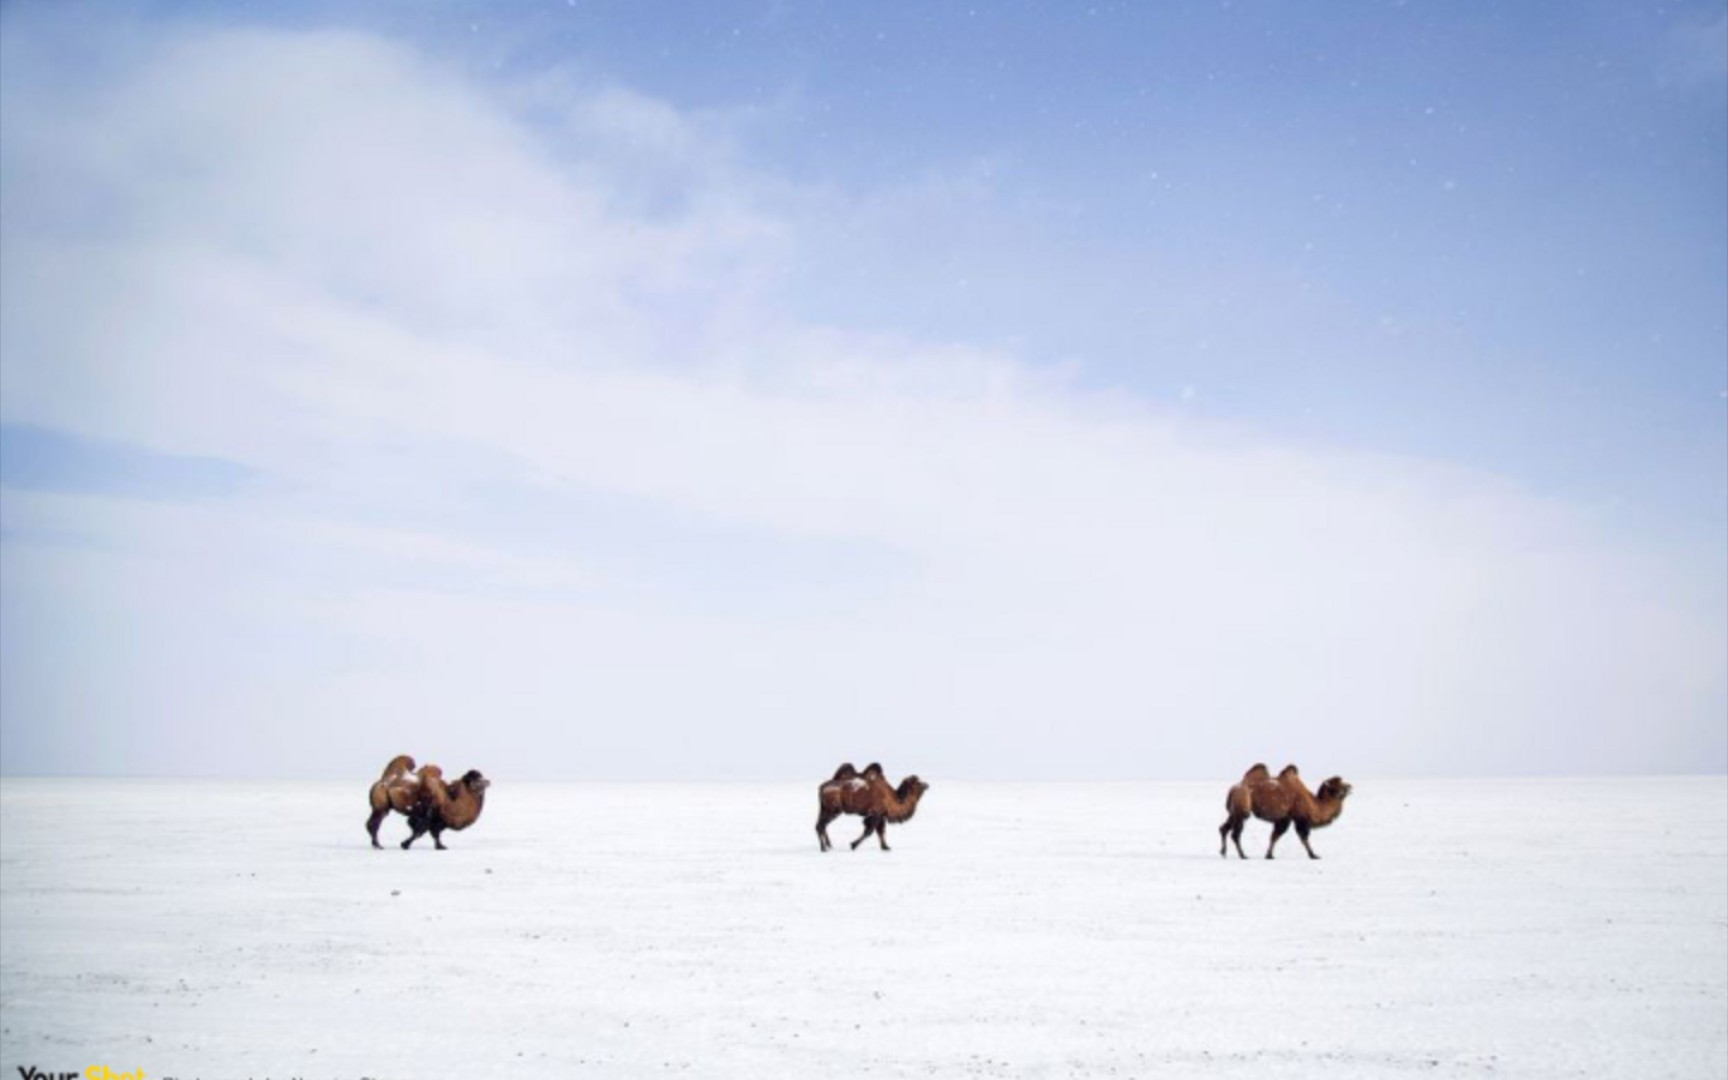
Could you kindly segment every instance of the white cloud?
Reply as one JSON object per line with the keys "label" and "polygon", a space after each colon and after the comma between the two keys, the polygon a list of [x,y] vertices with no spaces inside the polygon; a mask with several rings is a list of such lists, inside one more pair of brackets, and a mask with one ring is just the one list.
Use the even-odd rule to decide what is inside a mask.
{"label": "white cloud", "polygon": [[26,62],[31,26],[15,19],[6,38],[2,409],[5,420],[248,464],[267,480],[239,499],[190,504],[6,493],[6,767],[66,767],[95,745],[102,769],[259,767],[343,772],[401,749],[517,773],[788,775],[852,755],[948,774],[1227,774],[1260,757],[1353,772],[1720,768],[1724,685],[1722,612],[1657,549],[1614,543],[1588,515],[1450,466],[1289,445],[1093,391],[989,347],[843,332],[803,322],[774,299],[797,224],[768,210],[786,182],[752,176],[701,119],[620,88],[582,99],[537,88],[532,122],[502,104],[523,100],[463,81],[381,41],[353,35],[200,30],[151,43],[107,80]]}

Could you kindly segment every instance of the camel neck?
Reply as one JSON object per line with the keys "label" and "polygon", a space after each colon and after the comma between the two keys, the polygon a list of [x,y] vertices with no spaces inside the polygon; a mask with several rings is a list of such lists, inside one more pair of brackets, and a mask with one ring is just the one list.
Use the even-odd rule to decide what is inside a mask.
{"label": "camel neck", "polygon": [[1343,800],[1339,798],[1320,799],[1316,797],[1313,801],[1314,806],[1312,822],[1315,826],[1323,826],[1331,823],[1341,814],[1343,806]]}
{"label": "camel neck", "polygon": [[890,823],[901,823],[909,819],[914,815],[921,793],[915,791],[903,801],[896,794],[892,794],[888,802],[885,816]]}
{"label": "camel neck", "polygon": [[447,827],[459,830],[472,823],[478,817],[483,804],[484,793],[477,794],[465,784],[456,787],[454,795],[444,802],[440,810],[442,816]]}

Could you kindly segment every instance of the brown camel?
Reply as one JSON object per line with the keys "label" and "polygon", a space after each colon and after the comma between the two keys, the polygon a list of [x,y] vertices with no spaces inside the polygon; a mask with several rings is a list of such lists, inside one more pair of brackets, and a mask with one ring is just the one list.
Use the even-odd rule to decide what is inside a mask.
{"label": "brown camel", "polygon": [[384,818],[393,810],[408,818],[412,835],[400,845],[405,849],[427,832],[432,832],[436,848],[445,850],[440,834],[447,829],[461,831],[478,819],[484,803],[484,793],[490,782],[477,770],[470,770],[454,783],[446,783],[438,765],[428,764],[416,772],[414,758],[401,754],[386,766],[379,781],[372,786],[369,795],[371,810],[366,827],[374,847],[381,847],[376,833]]}
{"label": "brown camel", "polygon": [[861,774],[852,771],[850,764],[842,765],[833,778],[819,787],[819,816],[816,826],[821,851],[830,850],[832,846],[826,831],[828,824],[843,814],[855,814],[865,818],[864,833],[850,845],[854,850],[874,832],[883,851],[891,850],[885,841],[885,824],[903,823],[912,817],[923,794],[930,786],[914,775],[906,777],[897,788],[890,785],[884,776],[880,765],[873,763]]}
{"label": "brown camel", "polygon": [[1265,858],[1272,859],[1276,842],[1293,825],[1310,858],[1319,859],[1308,842],[1311,830],[1329,825],[1341,814],[1345,798],[1352,792],[1352,786],[1336,775],[1324,781],[1317,792],[1310,792],[1301,779],[1296,766],[1288,764],[1275,779],[1264,764],[1256,764],[1245,773],[1241,781],[1230,789],[1226,797],[1227,819],[1220,827],[1221,856],[1227,856],[1228,844],[1233,841],[1240,857],[1245,858],[1240,839],[1244,823],[1251,816],[1272,823],[1273,831]]}

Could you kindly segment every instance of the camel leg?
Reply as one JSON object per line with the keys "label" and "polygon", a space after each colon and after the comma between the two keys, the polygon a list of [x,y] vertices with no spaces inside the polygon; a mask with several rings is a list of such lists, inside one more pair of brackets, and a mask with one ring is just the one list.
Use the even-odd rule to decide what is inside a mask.
{"label": "camel leg", "polygon": [[1246,857],[1241,848],[1240,839],[1244,824],[1245,818],[1232,813],[1219,828],[1220,838],[1220,857],[1227,857],[1227,849],[1230,841],[1234,840],[1239,856],[1245,859]]}
{"label": "camel leg", "polygon": [[430,830],[437,850],[448,850],[441,840],[441,835],[444,830],[444,826],[433,824]]}
{"label": "camel leg", "polygon": [[827,832],[827,826],[838,816],[824,809],[819,811],[819,818],[815,827],[818,836],[821,851],[831,850],[831,842]]}
{"label": "camel leg", "polygon": [[373,810],[366,823],[366,828],[371,840],[371,847],[382,849],[378,839],[378,830],[383,820],[388,814],[388,807]]}
{"label": "camel leg", "polygon": [[1274,859],[1273,850],[1277,842],[1290,827],[1290,821],[1287,819],[1275,822],[1265,858]]}
{"label": "camel leg", "polygon": [[851,843],[851,849],[856,850],[860,844],[872,834],[876,829],[876,818],[868,816],[865,819],[864,830],[860,837]]}
{"label": "camel leg", "polygon": [[1296,822],[1295,827],[1298,837],[1311,859],[1321,858],[1314,852],[1309,843],[1309,835],[1312,827],[1306,822]]}
{"label": "camel leg", "polygon": [[886,823],[884,818],[877,818],[875,830],[882,850],[887,851],[891,850],[886,843],[885,836],[885,825]]}
{"label": "camel leg", "polygon": [[876,840],[881,843],[881,850],[888,850],[888,844],[881,834],[881,830],[886,823],[874,813],[864,819],[864,834],[852,842],[852,850],[857,850],[857,847],[868,840],[871,833],[876,833]]}
{"label": "camel leg", "polygon": [[401,847],[405,850],[409,849],[412,843],[427,832],[427,823],[411,817],[409,823],[412,831],[411,836],[402,842]]}

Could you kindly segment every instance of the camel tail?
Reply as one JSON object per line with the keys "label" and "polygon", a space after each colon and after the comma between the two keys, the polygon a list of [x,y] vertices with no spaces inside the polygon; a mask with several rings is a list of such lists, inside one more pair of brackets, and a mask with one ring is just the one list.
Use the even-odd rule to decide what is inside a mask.
{"label": "camel tail", "polygon": [[416,768],[416,763],[412,755],[402,754],[392,759],[385,767],[379,780],[386,782],[400,775],[414,772]]}

